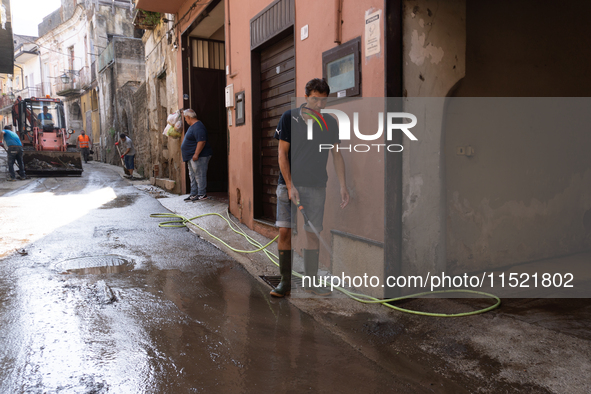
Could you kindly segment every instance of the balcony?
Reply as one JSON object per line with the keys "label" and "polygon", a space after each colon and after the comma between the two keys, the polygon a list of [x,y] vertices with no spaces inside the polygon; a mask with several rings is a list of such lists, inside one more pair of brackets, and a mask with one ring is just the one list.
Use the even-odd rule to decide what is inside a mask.
{"label": "balcony", "polygon": [[91,68],[86,66],[79,70],[79,80],[80,86],[84,89],[85,89],[89,88],[92,82],[91,75]]}
{"label": "balcony", "polygon": [[177,14],[182,4],[186,2],[186,0],[169,0],[165,1],[159,0],[136,0],[136,7],[148,11],[164,13]]}
{"label": "balcony", "polygon": [[137,29],[150,30],[154,30],[161,20],[162,14],[158,12],[146,11],[140,9],[136,9],[135,14],[133,20],[133,24]]}
{"label": "balcony", "polygon": [[20,96],[23,99],[34,97],[42,97],[43,95],[42,89],[38,87],[27,87],[27,88],[17,91],[13,91],[15,98]]}
{"label": "balcony", "polygon": [[2,110],[11,106],[13,102],[13,101],[8,95],[7,95],[0,96],[0,110]]}
{"label": "balcony", "polygon": [[98,61],[98,71],[101,72],[107,67],[113,63],[114,61],[114,48],[113,41],[111,41],[107,46],[101,53],[99,56]]}
{"label": "balcony", "polygon": [[51,87],[50,83],[46,82],[45,83],[41,83],[36,85],[35,88],[37,90],[38,96],[36,97],[43,97],[47,95],[51,95]]}
{"label": "balcony", "polygon": [[59,96],[66,97],[80,94],[81,87],[80,82],[80,77],[72,73],[66,73],[69,78],[69,83],[64,83],[60,78],[56,79],[57,83],[56,84],[56,94]]}

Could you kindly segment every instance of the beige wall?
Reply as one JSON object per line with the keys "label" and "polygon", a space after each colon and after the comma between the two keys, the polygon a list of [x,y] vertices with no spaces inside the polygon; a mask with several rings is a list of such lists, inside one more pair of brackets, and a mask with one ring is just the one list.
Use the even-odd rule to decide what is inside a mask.
{"label": "beige wall", "polygon": [[[443,152],[442,128],[444,112],[443,100],[409,100],[405,105],[405,112],[426,114],[424,131],[415,142],[404,139],[403,172],[403,241],[402,246],[403,272],[413,272],[417,270],[435,272],[445,270],[446,259],[445,216],[445,182],[444,178],[445,158]],[[410,98],[445,97],[456,83],[465,75],[466,30],[465,0],[442,0],[438,1],[420,0],[403,2],[403,94]]]}
{"label": "beige wall", "polygon": [[169,45],[166,35],[167,31],[172,27],[172,23],[161,23],[154,30],[146,32],[143,37],[146,57],[146,79],[148,123],[148,135],[151,164],[149,171],[149,176],[154,176],[154,165],[158,164],[158,178],[174,180],[174,187],[168,182],[169,191],[176,193],[182,193],[183,176],[181,172],[183,164],[180,152],[181,140],[171,138],[162,134],[165,127],[167,116],[180,108],[177,99],[180,89],[178,85],[182,83],[182,75],[177,75],[177,57],[180,51],[174,49],[172,39]]}
{"label": "beige wall", "polygon": [[[450,109],[446,124],[445,151],[446,156],[448,229],[447,241],[448,265],[457,269],[496,267],[583,251],[591,249],[591,232],[585,228],[584,217],[591,214],[591,157],[587,152],[591,142],[587,122],[574,122],[588,108],[589,100],[571,99],[560,105],[550,99],[526,100],[488,100],[499,116],[476,127],[470,127],[471,123],[461,120],[454,109],[459,107],[459,102]],[[574,97],[591,95],[591,80],[588,76],[587,65],[591,60],[589,51],[580,51],[591,43],[587,32],[582,32],[575,41],[571,38],[573,30],[587,26],[586,16],[591,12],[591,3],[579,2],[576,7],[557,7],[556,3],[497,1],[493,2],[470,2],[467,7],[467,43],[466,76],[453,95],[457,97]],[[475,146],[475,156],[471,158],[455,155],[456,146]],[[518,110],[520,118],[527,119],[514,125],[509,122],[513,113]],[[554,111],[562,116],[548,116]],[[535,8],[535,18],[529,17]],[[489,34],[492,28],[498,33]],[[483,100],[473,99],[473,103]]]}
{"label": "beige wall", "polygon": [[[250,19],[265,8],[270,1],[262,0],[243,2],[230,0],[226,5],[226,26],[228,26],[228,13],[230,18],[230,25],[226,35],[226,58],[230,57],[231,61],[230,65],[232,78],[227,78],[227,84],[234,84],[234,92],[245,91],[245,124],[241,126],[229,126],[229,181],[230,211],[250,228],[254,227],[253,215],[254,205],[253,196],[252,123],[252,94],[250,78],[251,73],[250,48]],[[238,190],[240,190],[240,201],[238,201]]]}

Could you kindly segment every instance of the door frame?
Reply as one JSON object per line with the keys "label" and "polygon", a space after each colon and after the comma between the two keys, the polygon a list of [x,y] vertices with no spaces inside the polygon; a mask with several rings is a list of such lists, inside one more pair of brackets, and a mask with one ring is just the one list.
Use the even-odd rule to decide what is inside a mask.
{"label": "door frame", "polygon": [[[193,21],[181,34],[181,43],[180,47],[181,57],[182,87],[182,102],[181,109],[192,108],[192,95],[190,85],[190,77],[191,57],[192,57],[189,33],[193,31],[213,10],[222,0],[211,0],[211,2],[197,15]],[[190,191],[190,181],[187,166],[184,162],[181,167],[181,192],[185,194]],[[181,138],[181,142],[184,138],[187,127],[188,129],[186,122],[183,122],[183,129]],[[186,94],[188,98],[184,98]],[[224,19],[224,26],[226,22]]]}
{"label": "door frame", "polygon": [[[384,277],[399,276],[402,271],[402,190],[403,185],[402,172],[402,154],[390,155],[384,153],[384,194],[384,211],[385,215],[384,238],[388,242],[384,242]],[[402,14],[403,16],[402,0],[384,0],[384,7],[385,13],[384,22],[384,79],[385,85],[384,96],[387,98],[385,112],[402,112],[403,82]],[[391,298],[399,296],[400,292],[399,287],[385,287],[384,297]],[[402,133],[395,133],[392,141],[386,143],[402,144]]]}

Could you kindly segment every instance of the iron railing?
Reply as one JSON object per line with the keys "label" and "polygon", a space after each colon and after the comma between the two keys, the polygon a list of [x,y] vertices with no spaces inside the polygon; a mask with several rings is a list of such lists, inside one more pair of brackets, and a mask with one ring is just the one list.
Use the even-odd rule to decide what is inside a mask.
{"label": "iron railing", "polygon": [[100,72],[104,70],[109,65],[114,62],[114,45],[113,41],[111,41],[99,56],[98,61],[98,71]]}
{"label": "iron railing", "polygon": [[49,82],[45,82],[36,85],[35,88],[40,96],[52,95],[51,94],[51,85]]}
{"label": "iron railing", "polygon": [[13,101],[8,95],[4,95],[6,96],[0,96],[0,109],[3,109],[12,105]]}
{"label": "iron railing", "polygon": [[84,87],[90,85],[92,81],[91,78],[91,72],[89,67],[85,66],[79,70],[79,80],[80,86]]}
{"label": "iron railing", "polygon": [[79,93],[80,87],[79,77],[74,74],[69,74],[69,82],[65,83],[59,78],[57,79],[56,90],[56,94],[60,96],[68,96],[72,94],[76,94]]}
{"label": "iron railing", "polygon": [[37,86],[35,87],[28,87],[24,89],[16,91],[13,91],[15,98],[20,96],[23,99],[34,97],[42,97],[43,95],[42,89]]}

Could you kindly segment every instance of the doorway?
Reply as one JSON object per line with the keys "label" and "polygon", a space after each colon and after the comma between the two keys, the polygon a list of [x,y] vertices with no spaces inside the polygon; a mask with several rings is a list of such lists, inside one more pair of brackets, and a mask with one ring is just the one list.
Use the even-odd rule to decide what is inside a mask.
{"label": "doorway", "polygon": [[190,82],[192,99],[192,108],[196,113],[198,118],[206,127],[208,135],[208,141],[212,148],[213,154],[208,167],[207,188],[208,192],[227,192],[228,188],[227,132],[224,100],[225,76],[224,41],[196,39],[191,38],[191,43],[194,61],[191,68]]}
{"label": "doorway", "polygon": [[255,218],[274,223],[276,216],[276,190],[279,173],[278,156],[278,141],[273,137],[282,114],[291,108],[291,100],[295,95],[295,55],[294,36],[292,32],[286,37],[254,54],[257,58],[256,63],[259,69],[260,86],[260,92],[258,125],[253,125],[253,145],[255,212]]}
{"label": "doorway", "polygon": [[[224,197],[228,190],[228,134],[225,104],[225,88],[226,84],[225,65],[225,38],[224,17],[225,13],[224,2],[214,0],[197,16],[183,37],[183,65],[183,88],[185,95],[184,108],[192,108],[196,113],[197,117],[204,125],[207,130],[208,140],[213,152],[208,168],[207,179],[207,193],[224,193],[220,197]],[[190,192],[189,172],[185,166],[185,194]]]}

